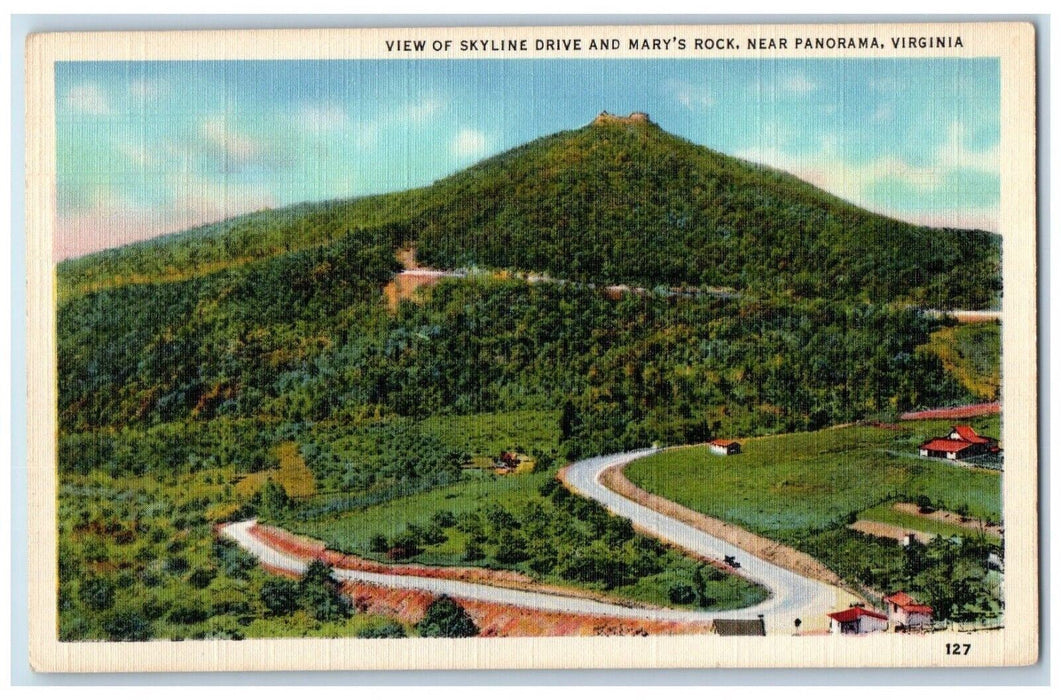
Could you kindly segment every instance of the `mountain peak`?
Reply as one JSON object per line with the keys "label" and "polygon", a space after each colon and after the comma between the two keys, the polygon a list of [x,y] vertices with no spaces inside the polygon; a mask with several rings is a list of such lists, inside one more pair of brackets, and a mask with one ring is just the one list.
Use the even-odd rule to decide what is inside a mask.
{"label": "mountain peak", "polygon": [[627,116],[614,115],[606,111],[602,111],[593,121],[591,125],[598,126],[611,124],[634,125],[654,125],[647,113],[638,111],[632,112]]}

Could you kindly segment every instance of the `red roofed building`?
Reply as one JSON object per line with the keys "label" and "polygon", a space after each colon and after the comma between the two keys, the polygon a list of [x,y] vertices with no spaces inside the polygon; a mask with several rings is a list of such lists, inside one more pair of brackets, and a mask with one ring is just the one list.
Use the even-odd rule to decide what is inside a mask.
{"label": "red roofed building", "polygon": [[931,606],[920,604],[909,595],[901,590],[884,598],[888,611],[888,618],[898,632],[901,629],[923,629],[932,625],[933,617],[933,610]]}
{"label": "red roofed building", "polygon": [[740,453],[741,447],[740,443],[730,440],[715,439],[708,443],[710,450],[714,453],[722,455],[730,455]]}
{"label": "red roofed building", "polygon": [[923,443],[919,448],[919,455],[925,457],[934,457],[955,460],[998,451],[997,443],[993,439],[978,435],[971,426],[962,425],[953,427],[951,432],[945,437],[934,438]]}
{"label": "red roofed building", "polygon": [[830,632],[836,634],[864,634],[872,632],[883,631],[888,628],[888,616],[860,605],[855,605],[845,610],[826,614],[830,619]]}

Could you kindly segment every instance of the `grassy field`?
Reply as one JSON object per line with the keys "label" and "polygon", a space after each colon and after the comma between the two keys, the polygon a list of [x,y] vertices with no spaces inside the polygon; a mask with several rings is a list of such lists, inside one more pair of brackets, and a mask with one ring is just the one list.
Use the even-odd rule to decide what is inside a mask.
{"label": "grassy field", "polygon": [[1000,324],[994,320],[989,322],[960,324],[944,328],[932,334],[929,343],[924,347],[939,356],[948,372],[952,374],[970,391],[985,400],[995,400],[999,397],[1000,377],[1000,355],[1001,349]]}
{"label": "grassy field", "polygon": [[[990,552],[1000,556],[999,538],[971,536],[952,525],[893,511],[891,503],[927,497],[936,507],[956,511],[966,509],[971,516],[1000,522],[1002,473],[916,457],[917,445],[927,438],[948,433],[949,421],[912,421],[889,427],[853,426],[747,440],[740,455],[720,457],[701,447],[673,449],[630,464],[625,474],[641,487],[706,514],[723,519],[794,547],[814,557],[873,602],[894,590],[904,590],[933,606],[941,619],[964,620],[994,619],[1003,607],[998,589],[992,582],[986,559]],[[847,525],[859,519],[874,520],[945,536],[966,535],[957,541],[937,537],[926,545],[905,547],[895,540],[853,531]],[[996,415],[968,420],[980,434],[998,438],[1000,417]]]}
{"label": "grassy field", "polygon": [[423,432],[435,435],[445,444],[470,454],[496,456],[503,451],[513,451],[522,453],[535,452],[542,454],[556,453],[558,435],[559,411],[524,410],[520,411],[452,416],[433,416],[420,423]]}
{"label": "grassy field", "polygon": [[[955,536],[968,537],[978,534],[974,529],[961,527],[953,524],[896,510],[892,507],[892,503],[888,502],[873,507],[859,513],[859,518],[867,520],[895,525],[906,529],[949,537]],[[984,533],[985,540],[993,544],[1000,544],[1000,539],[992,534]]]}
{"label": "grassy field", "polygon": [[[747,440],[740,455],[725,457],[714,455],[705,446],[668,450],[631,464],[625,474],[641,487],[709,515],[733,522],[756,532],[780,539],[797,532],[824,528],[885,501],[905,496],[908,501],[922,495],[951,510],[966,505],[973,516],[999,520],[1001,515],[1001,475],[983,470],[976,470],[915,457],[917,445],[927,437],[946,433],[950,425],[939,420],[907,423],[897,429],[857,426]],[[970,421],[983,435],[998,436],[998,416],[990,416]]]}

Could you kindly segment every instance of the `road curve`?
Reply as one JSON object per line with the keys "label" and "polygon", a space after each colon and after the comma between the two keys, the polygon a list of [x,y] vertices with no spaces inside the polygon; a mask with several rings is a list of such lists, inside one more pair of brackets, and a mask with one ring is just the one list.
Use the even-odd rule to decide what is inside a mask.
{"label": "road curve", "polygon": [[[733,554],[741,565],[740,574],[769,588],[771,596],[758,605],[738,610],[710,612],[704,611],[631,607],[578,597],[513,589],[442,578],[374,573],[353,569],[335,568],[332,573],[337,580],[375,584],[387,587],[417,590],[467,599],[539,610],[643,620],[703,622],[719,618],[751,618],[763,614],[768,631],[793,631],[792,623],[797,616],[811,626],[821,622],[823,614],[838,604],[839,589],[776,566],[681,522],[640,505],[604,487],[599,480],[602,472],[609,468],[654,453],[649,449],[581,460],[566,468],[564,481],[573,491],[599,502],[617,515],[628,518],[643,531],[702,556],[718,560]],[[279,550],[255,536],[252,530],[255,520],[248,520],[222,526],[221,532],[271,567],[299,574],[305,570],[308,560]]]}
{"label": "road curve", "polygon": [[848,601],[846,593],[836,587],[788,570],[753,555],[725,541],[637,503],[605,487],[600,480],[603,472],[612,467],[628,463],[654,453],[655,448],[581,460],[569,466],[563,476],[564,483],[575,492],[599,502],[614,513],[630,520],[642,531],[701,556],[721,561],[726,555],[734,556],[740,565],[740,574],[770,590],[772,595],[760,605],[739,611],[739,617],[763,613],[769,630],[792,631],[794,619],[798,618],[814,626],[821,626],[825,613]]}
{"label": "road curve", "polygon": [[[606,616],[627,619],[673,621],[709,621],[725,614],[684,610],[640,608],[606,603],[590,599],[506,588],[457,580],[420,576],[383,574],[343,568],[333,568],[333,576],[339,581],[362,582],[393,588],[417,590],[461,598],[545,611]],[[273,568],[299,574],[305,570],[308,560],[281,551],[256,537],[251,530],[256,521],[248,520],[229,524],[221,528],[221,533],[254,555],[263,563]]]}

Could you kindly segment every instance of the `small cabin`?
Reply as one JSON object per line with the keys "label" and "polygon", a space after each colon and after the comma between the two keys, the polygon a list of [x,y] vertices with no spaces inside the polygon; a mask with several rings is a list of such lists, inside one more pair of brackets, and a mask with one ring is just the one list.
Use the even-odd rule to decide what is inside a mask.
{"label": "small cabin", "polygon": [[930,628],[933,621],[933,610],[931,606],[921,604],[908,594],[902,591],[898,591],[884,598],[887,607],[889,620],[896,631],[907,630],[917,630]]}
{"label": "small cabin", "polygon": [[867,608],[860,604],[855,604],[848,609],[826,614],[830,619],[830,632],[834,634],[864,634],[886,630],[888,626],[888,616],[882,613]]}
{"label": "small cabin", "polygon": [[716,439],[708,443],[709,448],[713,453],[725,456],[737,454],[741,453],[741,446],[738,442],[730,440]]}

